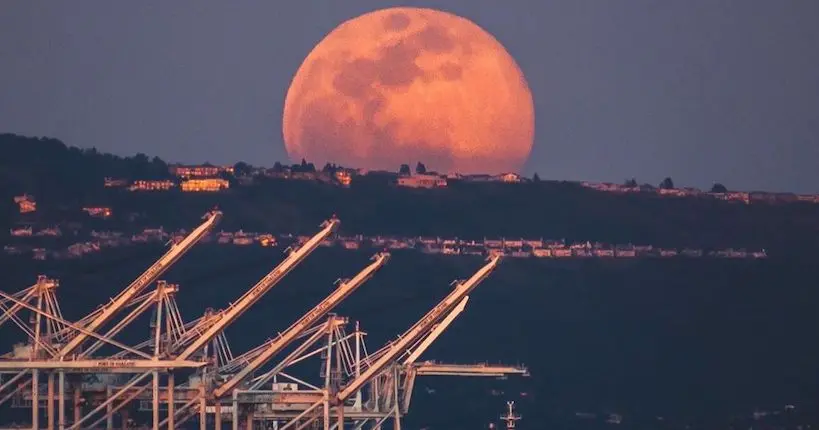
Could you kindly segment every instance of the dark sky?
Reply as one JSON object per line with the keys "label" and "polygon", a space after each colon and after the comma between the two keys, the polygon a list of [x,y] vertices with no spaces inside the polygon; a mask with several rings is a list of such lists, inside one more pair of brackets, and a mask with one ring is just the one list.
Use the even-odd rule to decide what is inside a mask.
{"label": "dark sky", "polygon": [[669,175],[680,185],[707,187],[717,180],[732,188],[819,193],[819,0],[563,0],[502,2],[497,0],[403,1],[229,1],[217,0],[114,2],[107,1],[57,2],[4,0],[0,20],[0,131],[59,138],[68,144],[127,155],[142,152],[172,161],[226,163],[241,160],[268,165],[286,158],[281,136],[282,103],[291,77],[312,47],[340,22],[371,10],[397,4],[437,8],[464,16],[491,32],[519,62],[534,94],[537,120],[535,146],[525,173],[539,172],[542,178],[620,182],[629,177],[656,184]]}

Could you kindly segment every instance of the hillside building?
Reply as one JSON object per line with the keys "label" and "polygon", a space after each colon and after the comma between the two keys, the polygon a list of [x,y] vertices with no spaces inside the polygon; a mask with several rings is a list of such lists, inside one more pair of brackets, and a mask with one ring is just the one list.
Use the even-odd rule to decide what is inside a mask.
{"label": "hillside building", "polygon": [[446,177],[428,174],[415,174],[417,175],[405,176],[398,176],[397,182],[399,186],[414,188],[442,188],[447,186],[447,181]]}
{"label": "hillside building", "polygon": [[171,165],[169,168],[169,172],[174,175],[181,178],[205,178],[217,176],[224,173],[233,175],[235,167],[231,166],[192,165]]}
{"label": "hillside building", "polygon": [[229,181],[219,178],[206,178],[204,179],[191,179],[181,182],[181,188],[183,192],[217,192],[229,188]]}
{"label": "hillside building", "polygon": [[169,190],[175,186],[174,182],[169,180],[136,180],[127,188],[131,191],[165,191]]}
{"label": "hillside building", "polygon": [[27,194],[22,195],[14,197],[14,201],[19,207],[19,212],[22,214],[34,212],[36,211],[36,202],[33,196]]}

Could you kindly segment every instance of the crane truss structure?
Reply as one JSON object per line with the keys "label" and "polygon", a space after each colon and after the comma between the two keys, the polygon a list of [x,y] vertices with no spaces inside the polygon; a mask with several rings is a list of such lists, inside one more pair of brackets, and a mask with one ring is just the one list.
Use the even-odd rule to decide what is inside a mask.
{"label": "crane truss structure", "polygon": [[[417,360],[465,308],[471,292],[497,267],[500,257],[494,256],[467,280],[454,282],[452,292],[394,341],[369,354],[358,322],[350,333],[347,320],[331,311],[377,272],[391,258],[387,252],[374,254],[371,263],[350,279],[340,280],[332,292],[284,331],[255,348],[234,357],[223,331],[336,231],[341,223],[334,217],[322,223],[320,231],[300,245],[289,248],[283,261],[224,310],[206,312],[202,318],[184,323],[174,298],[180,287],[157,279],[218,223],[222,213],[215,210],[205,215],[203,223],[170,249],[118,295],[82,319],[72,322],[63,319],[55,292],[60,283],[43,275],[30,287],[11,295],[0,291],[0,325],[11,322],[23,331],[28,339],[0,358],[0,407],[11,400],[13,406],[30,408],[32,429],[41,429],[40,418],[45,415],[47,429],[128,428],[134,403],[152,416],[152,429],[177,429],[191,419],[198,420],[200,429],[223,428],[223,422],[249,429],[262,424],[279,429],[307,429],[379,428],[389,420],[397,430],[409,408],[416,377],[428,375],[485,376],[529,375],[524,367],[443,364]],[[149,340],[129,346],[114,339],[121,331],[147,312],[152,311]],[[299,374],[312,361],[318,361],[318,379]],[[67,405],[73,409],[73,420],[66,416]],[[115,415],[123,424],[114,425]],[[178,385],[176,377],[187,378]],[[28,313],[28,322],[19,315]]]}

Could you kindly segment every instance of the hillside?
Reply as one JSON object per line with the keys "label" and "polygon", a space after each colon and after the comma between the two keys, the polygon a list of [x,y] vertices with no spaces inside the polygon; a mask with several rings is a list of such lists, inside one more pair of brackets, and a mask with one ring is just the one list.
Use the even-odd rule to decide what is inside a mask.
{"label": "hillside", "polygon": [[[344,234],[394,235],[413,236],[425,235],[479,239],[488,237],[565,239],[569,241],[596,241],[612,243],[639,243],[673,247],[766,249],[770,255],[800,255],[819,251],[819,205],[807,203],[775,204],[746,204],[699,198],[662,197],[647,193],[620,195],[587,189],[575,183],[544,181],[513,184],[453,182],[444,189],[410,189],[397,187],[375,176],[356,177],[349,189],[314,181],[259,178],[254,185],[240,186],[232,178],[232,189],[217,193],[183,193],[177,190],[141,193],[103,187],[103,177],[146,179],[170,177],[164,161],[144,155],[126,158],[68,147],[56,140],[0,135],[0,178],[2,222],[7,227],[19,222],[43,224],[88,220],[80,210],[81,206],[113,206],[115,215],[106,225],[123,228],[164,225],[167,229],[191,228],[205,211],[216,205],[226,213],[222,229],[306,233],[334,213],[342,219]],[[26,192],[36,196],[38,211],[20,216],[12,197]]]}
{"label": "hillside", "polygon": [[[0,201],[4,236],[13,225],[78,225],[85,229],[133,231],[162,225],[168,230],[194,227],[204,212],[217,205],[226,215],[218,229],[310,234],[322,220],[336,213],[342,221],[342,234],[492,238],[564,238],[569,242],[641,243],[680,248],[766,248],[770,259],[508,259],[471,297],[468,308],[423,358],[472,363],[483,360],[528,364],[533,376],[525,380],[458,381],[431,378],[419,385],[408,425],[414,428],[480,428],[501,412],[507,398],[517,400],[524,417],[544,416],[549,426],[571,429],[607,428],[608,414],[621,414],[628,428],[681,428],[691,422],[717,424],[698,428],[724,428],[731,419],[737,428],[751,428],[753,411],[781,411],[785,404],[815,405],[818,351],[812,330],[819,322],[814,308],[819,296],[810,280],[819,277],[815,260],[819,246],[819,204],[751,204],[639,194],[618,195],[588,189],[572,183],[545,181],[514,184],[452,182],[446,189],[402,189],[377,176],[358,177],[348,188],[313,181],[260,178],[254,185],[242,185],[231,177],[231,189],[215,193],[139,192],[103,187],[103,178],[152,179],[170,178],[165,162],[145,155],[125,158],[67,147],[59,141],[0,135]],[[397,335],[449,291],[449,281],[469,275],[481,263],[479,256],[447,256],[395,250],[390,263],[337,310],[341,314],[362,322],[371,350]],[[0,257],[4,291],[18,291],[42,273],[60,280],[58,295],[66,319],[77,320],[130,282],[162,253],[161,242],[111,248],[79,259],[37,261],[22,255]],[[374,251],[322,247],[226,332],[238,354],[283,328],[326,293],[337,278],[354,274]],[[281,260],[283,247],[240,247],[205,244],[197,246],[162,278],[180,284],[179,303],[185,319],[197,318],[208,307],[221,308],[237,297]],[[37,197],[37,211],[21,215],[12,197],[25,193]],[[80,209],[88,205],[113,207],[111,219],[93,219]],[[133,342],[146,336],[146,321],[139,321],[123,340]],[[19,332],[10,324],[0,328],[0,339],[19,340]],[[77,241],[68,232],[64,238],[28,237],[18,241]],[[525,428],[541,428],[530,419]],[[798,422],[817,422],[814,416]]]}
{"label": "hillside", "polygon": [[[574,413],[621,414],[629,428],[642,420],[649,428],[678,428],[694,419],[712,423],[795,404],[800,408],[818,395],[815,385],[819,355],[813,329],[819,322],[814,305],[819,298],[813,285],[802,281],[819,276],[817,265],[802,261],[769,260],[753,261],[683,260],[575,261],[506,260],[472,295],[467,309],[422,358],[451,362],[473,363],[483,361],[527,364],[532,378],[476,381],[429,378],[418,383],[410,428],[480,428],[498,414],[506,399],[517,400],[530,428],[539,428],[531,419],[542,414],[562,428],[588,428]],[[340,314],[361,321],[371,351],[399,334],[449,291],[449,281],[465,277],[482,264],[480,257],[451,258],[397,250],[388,264],[337,309]],[[332,289],[336,278],[352,276],[367,263],[371,253],[321,248],[226,331],[235,354],[245,351],[285,327]],[[39,272],[61,280],[58,295],[66,317],[73,320],[92,310],[134,278],[161,253],[158,245],[125,249],[77,261],[19,261],[4,268],[4,282],[16,286],[29,285]],[[186,320],[198,318],[207,307],[221,308],[238,297],[282,258],[281,249],[199,246],[162,277],[181,286],[177,301]],[[147,321],[143,318],[121,339],[135,342],[147,337]],[[7,324],[0,332],[0,339],[19,339],[19,330]],[[654,418],[665,416],[665,427]],[[492,390],[506,392],[500,398]]]}

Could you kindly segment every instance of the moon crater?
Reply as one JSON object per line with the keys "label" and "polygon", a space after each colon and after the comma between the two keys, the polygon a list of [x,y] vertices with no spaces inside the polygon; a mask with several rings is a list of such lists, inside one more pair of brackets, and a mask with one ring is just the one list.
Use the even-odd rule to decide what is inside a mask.
{"label": "moon crater", "polygon": [[294,78],[285,101],[283,132],[288,152],[293,159],[307,158],[317,163],[332,162],[354,167],[395,170],[400,164],[422,161],[431,169],[466,173],[514,171],[521,168],[531,149],[534,132],[534,115],[531,95],[522,74],[512,58],[493,37],[469,21],[450,14],[426,9],[395,8],[368,13],[341,24],[321,41],[307,57]]}

